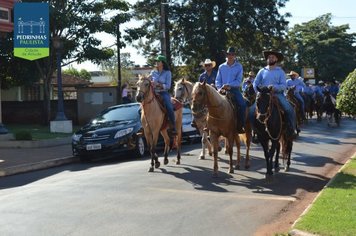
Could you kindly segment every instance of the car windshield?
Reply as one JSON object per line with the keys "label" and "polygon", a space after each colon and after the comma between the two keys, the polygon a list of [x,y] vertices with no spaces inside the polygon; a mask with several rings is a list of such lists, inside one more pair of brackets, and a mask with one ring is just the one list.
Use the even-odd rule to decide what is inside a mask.
{"label": "car windshield", "polygon": [[125,106],[112,108],[105,111],[96,117],[93,121],[93,123],[101,122],[124,121],[134,120],[138,119],[139,115],[138,111],[139,107],[139,105],[132,105],[130,106]]}

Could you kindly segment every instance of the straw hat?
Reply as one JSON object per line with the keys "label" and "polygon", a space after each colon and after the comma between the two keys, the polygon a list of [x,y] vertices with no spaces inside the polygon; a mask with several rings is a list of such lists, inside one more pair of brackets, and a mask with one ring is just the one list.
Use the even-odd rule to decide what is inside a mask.
{"label": "straw hat", "polygon": [[205,62],[204,60],[203,65],[207,65],[211,64],[213,69],[216,65],[216,62],[209,59],[205,59]]}
{"label": "straw hat", "polygon": [[255,76],[255,73],[252,71],[251,70],[248,74],[248,76]]}
{"label": "straw hat", "polygon": [[298,73],[294,71],[289,71],[291,72],[287,75],[292,76],[299,77],[299,74]]}

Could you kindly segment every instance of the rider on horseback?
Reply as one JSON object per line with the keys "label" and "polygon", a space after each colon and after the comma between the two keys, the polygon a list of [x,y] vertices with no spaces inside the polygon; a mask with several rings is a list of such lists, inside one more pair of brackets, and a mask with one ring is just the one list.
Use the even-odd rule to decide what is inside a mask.
{"label": "rider on horseback", "polygon": [[155,93],[157,93],[162,97],[163,101],[168,113],[168,118],[170,122],[172,135],[176,135],[177,133],[175,125],[175,116],[172,103],[171,101],[171,97],[168,91],[171,87],[172,76],[168,66],[168,64],[165,56],[161,55],[159,55],[156,59],[156,66],[157,70],[152,71],[150,75],[153,82]]}
{"label": "rider on horseback", "polygon": [[215,84],[218,90],[224,89],[222,90],[230,91],[234,96],[237,102],[238,107],[237,118],[238,116],[240,121],[237,129],[237,133],[245,133],[244,127],[245,125],[245,119],[246,103],[244,100],[240,91],[240,87],[242,80],[243,72],[243,68],[241,64],[237,61],[235,52],[235,48],[229,47],[227,51],[227,61],[219,66],[218,73],[216,79]]}
{"label": "rider on horseback", "polygon": [[302,78],[300,77],[298,73],[294,71],[290,71],[290,73],[288,74],[290,77],[291,78],[287,80],[287,88],[289,88],[295,86],[295,90],[294,95],[298,101],[300,105],[300,110],[302,114],[302,120],[306,120],[305,117],[305,104],[304,100],[300,94],[305,87],[305,85]]}
{"label": "rider on horseback", "polygon": [[285,73],[282,68],[277,66],[276,63],[283,60],[283,54],[279,52],[270,50],[268,51],[263,51],[263,55],[267,61],[267,66],[263,68],[258,72],[255,80],[253,84],[256,92],[258,86],[267,87],[272,87],[275,95],[279,102],[285,112],[287,120],[287,135],[294,137],[297,135],[295,131],[296,125],[296,115],[292,106],[287,100],[283,93],[286,88],[286,82]]}

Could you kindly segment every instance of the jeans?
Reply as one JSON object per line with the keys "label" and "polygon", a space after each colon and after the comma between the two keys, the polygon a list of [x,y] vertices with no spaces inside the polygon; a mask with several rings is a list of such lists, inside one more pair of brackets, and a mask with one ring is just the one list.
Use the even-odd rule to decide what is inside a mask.
{"label": "jeans", "polygon": [[304,100],[300,93],[298,92],[294,94],[296,95],[295,96],[296,98],[299,102],[301,106],[302,112],[303,117],[305,117],[305,107]]}
{"label": "jeans", "polygon": [[172,125],[175,127],[175,116],[172,103],[171,102],[171,98],[170,94],[166,91],[162,91],[160,92],[159,93],[161,97],[162,97],[163,101],[168,113],[168,118]]}
{"label": "jeans", "polygon": [[291,104],[290,104],[286,98],[283,93],[277,93],[275,95],[279,101],[280,104],[285,112],[288,124],[289,124],[289,128],[290,128],[294,131],[296,127],[296,115],[294,109]]}
{"label": "jeans", "polygon": [[238,104],[239,110],[238,116],[240,120],[243,127],[245,127],[245,120],[246,104],[245,100],[244,100],[242,95],[239,89],[237,88],[231,88],[230,91],[231,92],[233,93]]}

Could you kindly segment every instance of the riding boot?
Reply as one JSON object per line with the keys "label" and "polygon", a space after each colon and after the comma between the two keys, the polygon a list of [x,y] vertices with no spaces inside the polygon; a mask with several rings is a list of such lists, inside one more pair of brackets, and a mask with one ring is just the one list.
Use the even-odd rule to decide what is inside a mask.
{"label": "riding boot", "polygon": [[193,128],[197,128],[197,125],[194,118],[191,123],[191,125]]}
{"label": "riding boot", "polygon": [[170,122],[170,132],[172,136],[173,136],[177,135],[177,131],[174,123]]}

